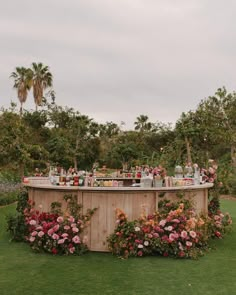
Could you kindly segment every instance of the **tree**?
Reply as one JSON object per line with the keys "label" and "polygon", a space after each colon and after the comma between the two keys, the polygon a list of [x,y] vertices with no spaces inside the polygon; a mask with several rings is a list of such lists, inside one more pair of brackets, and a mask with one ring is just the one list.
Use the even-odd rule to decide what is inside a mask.
{"label": "tree", "polygon": [[138,120],[134,122],[135,128],[135,130],[142,132],[149,131],[152,129],[153,125],[151,122],[148,122],[149,117],[145,115],[141,115],[135,119]]}
{"label": "tree", "polygon": [[205,127],[205,138],[209,144],[213,147],[218,146],[221,141],[221,147],[225,146],[229,148],[230,150],[233,167],[236,167],[236,116],[235,118],[236,110],[236,92],[228,93],[224,86],[216,91],[215,95],[211,96],[204,100],[202,100],[197,109],[198,117],[202,117],[202,131]]}
{"label": "tree", "polygon": [[42,63],[32,63],[32,76],[33,94],[36,107],[36,111],[37,111],[37,107],[41,105],[43,97],[44,91],[46,89],[52,86],[53,78],[51,73],[49,70],[48,66],[44,66]]}
{"label": "tree", "polygon": [[14,79],[14,83],[13,87],[17,89],[17,95],[20,102],[20,115],[22,115],[22,107],[25,102],[27,98],[28,92],[30,89],[32,85],[32,72],[29,68],[21,67],[16,67],[16,70],[9,76]]}

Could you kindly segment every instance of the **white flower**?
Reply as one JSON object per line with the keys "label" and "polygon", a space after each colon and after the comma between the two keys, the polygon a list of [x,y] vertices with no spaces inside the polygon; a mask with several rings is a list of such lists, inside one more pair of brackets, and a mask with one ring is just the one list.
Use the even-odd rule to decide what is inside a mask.
{"label": "white flower", "polygon": [[144,245],[147,246],[149,245],[149,242],[148,241],[144,241]]}
{"label": "white flower", "polygon": [[135,227],[135,231],[137,232],[141,230],[140,229],[139,227]]}
{"label": "white flower", "polygon": [[144,245],[140,244],[139,243],[138,248],[142,249],[140,248],[143,248],[143,246]]}

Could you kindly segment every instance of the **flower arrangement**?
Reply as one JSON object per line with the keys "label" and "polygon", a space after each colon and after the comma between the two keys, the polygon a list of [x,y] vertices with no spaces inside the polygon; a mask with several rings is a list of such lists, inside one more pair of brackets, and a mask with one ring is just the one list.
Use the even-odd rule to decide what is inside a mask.
{"label": "flower arrangement", "polygon": [[214,219],[202,216],[197,216],[191,206],[185,199],[185,204],[181,201],[175,206],[168,201],[162,204],[165,205],[170,204],[168,212],[165,210],[147,216],[143,213],[139,219],[132,221],[128,221],[126,214],[121,210],[117,208],[117,226],[113,234],[108,237],[108,243],[110,251],[114,254],[120,257],[127,258],[130,256],[139,256],[158,254],[166,257],[168,256],[182,258],[197,258],[202,255],[209,248],[208,241],[213,235],[220,238],[232,222],[229,215],[215,215]]}
{"label": "flower arrangement", "polygon": [[71,196],[65,196],[67,203],[67,209],[63,215],[58,209],[58,212],[40,212],[40,210],[36,210],[33,203],[29,203],[32,205],[28,208],[25,208],[24,212],[25,218],[25,222],[28,227],[28,231],[29,233],[26,239],[29,243],[32,249],[39,252],[44,251],[56,255],[56,254],[63,255],[80,255],[84,253],[88,250],[87,244],[87,237],[84,233],[84,229],[88,226],[90,220],[96,209],[90,210],[84,215],[80,213],[81,206],[78,205],[77,209],[78,209],[74,216],[69,213],[68,208],[73,207],[74,209],[73,203],[75,199]]}

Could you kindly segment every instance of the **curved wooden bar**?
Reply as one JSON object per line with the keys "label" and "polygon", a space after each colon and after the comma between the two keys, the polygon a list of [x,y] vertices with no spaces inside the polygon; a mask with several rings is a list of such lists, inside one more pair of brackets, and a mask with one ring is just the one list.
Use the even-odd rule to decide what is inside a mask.
{"label": "curved wooden bar", "polygon": [[50,206],[52,202],[62,202],[62,209],[65,209],[66,204],[63,198],[65,194],[77,195],[77,202],[82,204],[84,214],[89,209],[98,208],[91,220],[91,223],[87,233],[88,239],[88,246],[91,251],[108,251],[107,246],[106,238],[113,232],[116,225],[116,220],[115,209],[119,208],[127,214],[129,220],[137,219],[144,210],[146,214],[151,214],[158,209],[158,202],[161,199],[168,199],[171,201],[179,200],[179,193],[183,194],[185,199],[192,199],[197,213],[207,213],[208,203],[208,190],[214,185],[210,183],[200,185],[152,188],[130,187],[79,187],[67,186],[39,185],[28,184],[29,198],[34,201],[36,208],[41,205],[43,211],[50,211]]}

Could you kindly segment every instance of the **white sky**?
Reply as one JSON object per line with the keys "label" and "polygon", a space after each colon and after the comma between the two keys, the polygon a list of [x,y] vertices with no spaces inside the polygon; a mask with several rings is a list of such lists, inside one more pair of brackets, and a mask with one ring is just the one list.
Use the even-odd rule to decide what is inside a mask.
{"label": "white sky", "polygon": [[[0,106],[9,107],[11,101],[18,102],[15,90],[12,89],[13,82],[9,77],[16,66],[29,67],[32,62],[40,62],[49,66],[54,78],[54,89],[56,93],[56,104],[71,107],[101,123],[112,121],[118,124],[123,120],[126,124],[126,128],[133,128],[133,123],[140,114],[148,115],[151,122],[161,121],[175,123],[182,113],[196,108],[200,100],[214,94],[218,87],[225,86],[229,92],[236,90],[236,1],[204,0],[56,0],[25,1],[0,0],[1,5],[0,16]],[[25,105],[25,109],[34,109],[33,96],[29,95]]]}

